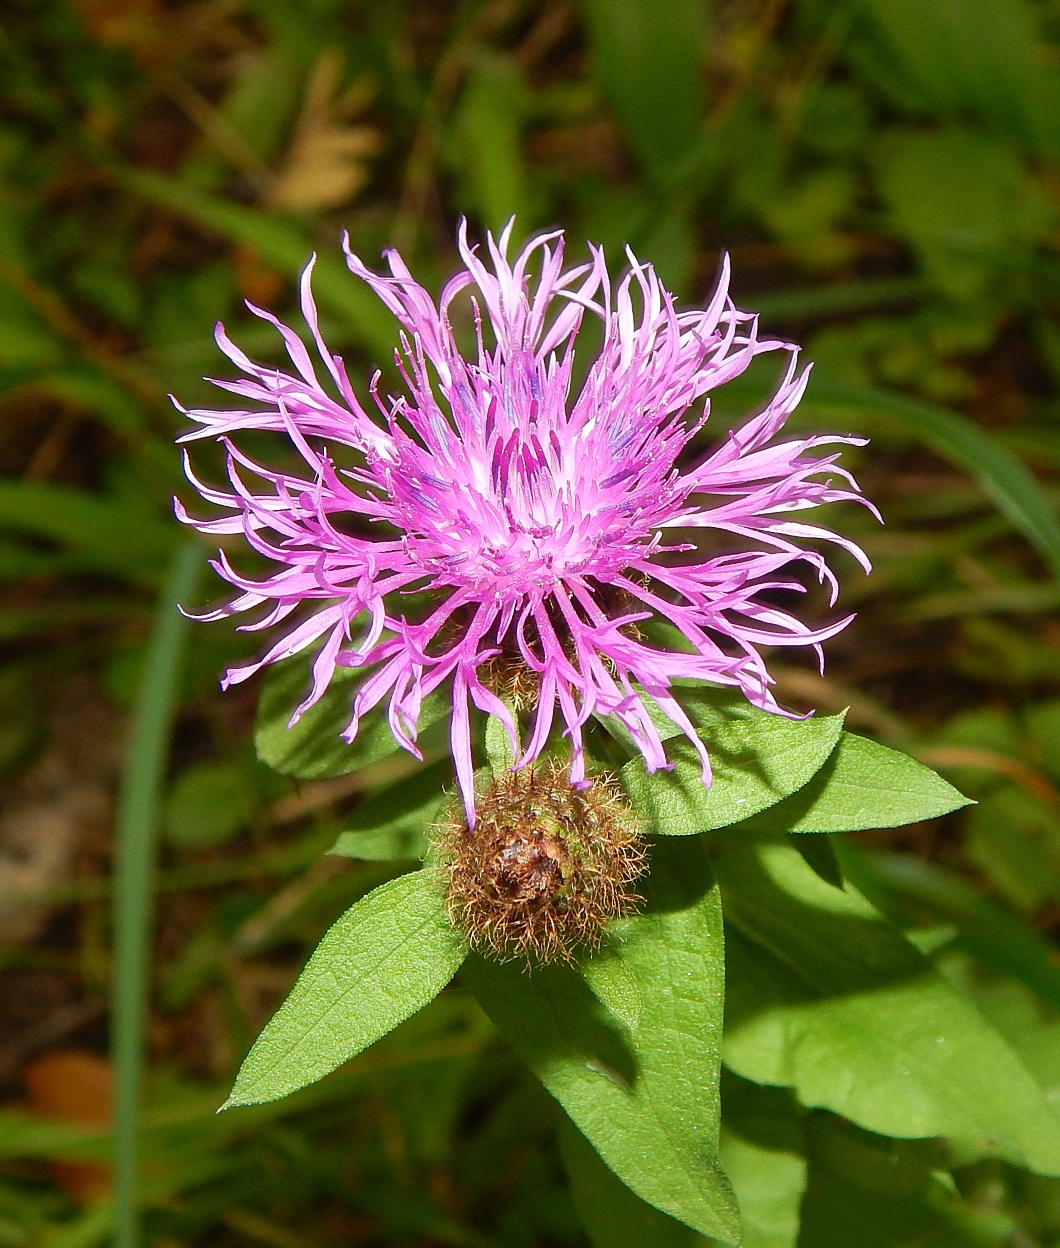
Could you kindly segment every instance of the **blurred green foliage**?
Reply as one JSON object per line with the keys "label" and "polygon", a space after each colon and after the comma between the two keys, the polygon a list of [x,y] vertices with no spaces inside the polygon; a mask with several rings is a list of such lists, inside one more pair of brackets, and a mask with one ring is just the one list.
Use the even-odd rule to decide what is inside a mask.
{"label": "blurred green foliage", "polygon": [[[366,260],[393,244],[430,285],[454,267],[453,222],[466,213],[477,236],[517,213],[520,234],[551,224],[605,245],[617,265],[627,243],[687,299],[707,296],[722,248],[732,252],[736,303],[762,312],[765,330],[798,338],[818,367],[799,420],[872,435],[855,468],[888,524],[843,516],[877,565],[867,582],[848,568],[843,592],[861,619],[829,648],[829,678],[780,667],[787,700],[849,714],[849,727],[909,749],[979,799],[970,813],[837,847],[845,870],[1015,1044],[1034,1078],[1060,1097],[1060,677],[1058,476],[1060,453],[1060,6],[1053,0],[368,0],[203,0],[11,0],[2,17],[3,106],[0,127],[0,772],[15,791],[48,754],[66,689],[78,680],[118,708],[134,691],[153,600],[180,539],[168,498],[180,482],[171,391],[188,405],[210,401],[201,376],[226,371],[209,335],[219,317],[250,354],[271,359],[275,336],[243,309],[244,298],[294,317],[296,276],[312,250],[325,334],[356,378],[389,366],[394,327],[341,264],[340,231]],[[553,1142],[558,1113],[457,988],[341,1072],[287,1102],[213,1117],[243,1053],[329,921],[386,877],[364,829],[375,789],[403,779],[386,756],[342,787],[291,790],[251,760],[251,699],[214,693],[215,673],[249,643],[214,625],[195,629],[167,798],[146,1148],[147,1231],[153,1244],[584,1244],[575,1206],[607,1245],[637,1220],[586,1208],[589,1160],[564,1146],[570,1189]],[[779,1093],[769,1102],[732,1074],[728,1163],[774,1199],[747,1213],[749,1245],[793,1245],[793,1209],[806,1180],[800,1247],[1060,1244],[1060,1184],[933,1143],[888,1141]],[[0,1114],[0,1245],[106,1243],[110,1206],[81,1205],[56,1162],[106,1158],[105,1133],[12,1107]],[[89,1005],[107,994],[104,856],[89,854],[81,872],[34,894],[60,910],[33,948],[11,940],[0,977],[45,965]],[[756,402],[770,378],[718,399],[715,428]],[[101,1032],[77,1021],[35,1043],[101,1045]],[[637,1243],[691,1242],[674,1224],[652,1223]]]}

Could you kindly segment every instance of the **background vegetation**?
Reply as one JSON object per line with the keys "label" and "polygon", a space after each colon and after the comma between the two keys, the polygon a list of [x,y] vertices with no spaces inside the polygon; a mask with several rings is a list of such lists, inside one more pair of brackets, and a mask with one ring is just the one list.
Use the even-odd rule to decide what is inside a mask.
{"label": "background vegetation", "polygon": [[[1055,519],[1060,437],[1060,5],[1053,0],[293,0],[9,0],[0,41],[5,96],[0,124],[0,1076],[0,1245],[95,1245],[112,1234],[107,1010],[116,984],[125,995],[117,1038],[127,1092],[136,1067],[137,901],[157,893],[143,1147],[148,1240],[156,1245],[584,1245],[554,1139],[556,1109],[458,988],[333,1077],[283,1103],[214,1117],[241,1057],[328,923],[391,868],[322,854],[391,765],[296,789],[255,762],[250,737],[256,689],[217,694],[216,673],[248,644],[221,625],[151,637],[152,615],[183,537],[169,510],[180,481],[170,390],[188,405],[207,400],[201,375],[225,371],[209,335],[217,317],[252,355],[268,357],[277,344],[243,299],[293,314],[296,274],[314,248],[326,336],[357,376],[389,362],[393,329],[340,263],[341,229],[365,259],[394,244],[430,286],[454,268],[454,220],[466,213],[476,234],[517,214],[520,235],[551,224],[604,244],[617,263],[627,242],[685,298],[702,302],[728,249],[738,306],[760,310],[766,330],[801,341],[818,367],[800,421],[872,436],[853,466],[887,522],[843,516],[877,564],[869,580],[847,568],[844,597],[860,618],[830,646],[828,675],[780,664],[781,687],[790,704],[850,710],[850,727],[912,751],[980,800],[968,813],[838,846],[845,870],[974,996],[1056,1098],[1060,1092],[1060,526]],[[1060,1245],[1060,1182],[874,1137],[818,1111],[804,1116],[809,1177],[800,1245]],[[110,834],[124,765],[122,828],[135,838],[160,800],[163,842],[157,873],[147,853],[113,885]],[[717,408],[715,428],[750,407],[771,381],[765,372]],[[178,703],[172,753],[163,758],[168,680]],[[126,939],[112,960],[115,891]],[[793,1244],[792,1226],[777,1225],[761,1245]]]}

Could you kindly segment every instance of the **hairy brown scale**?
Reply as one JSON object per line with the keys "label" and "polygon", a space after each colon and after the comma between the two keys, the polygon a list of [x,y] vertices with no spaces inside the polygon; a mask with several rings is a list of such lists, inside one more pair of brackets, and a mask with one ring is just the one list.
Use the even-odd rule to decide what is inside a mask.
{"label": "hairy brown scale", "polygon": [[488,867],[492,869],[493,882],[498,892],[513,901],[530,901],[558,893],[563,884],[563,864],[569,860],[563,845],[548,837],[540,828],[522,831],[512,831],[506,843],[498,849]]}
{"label": "hairy brown scale", "polygon": [[634,910],[638,899],[631,886],[646,867],[642,842],[628,807],[613,782],[598,776],[587,790],[572,790],[563,767],[553,763],[503,776],[477,795],[478,820],[473,831],[456,819],[435,829],[434,844],[446,877],[449,914],[474,948],[500,959],[523,957],[530,961],[572,960],[578,948],[598,946],[610,921]]}

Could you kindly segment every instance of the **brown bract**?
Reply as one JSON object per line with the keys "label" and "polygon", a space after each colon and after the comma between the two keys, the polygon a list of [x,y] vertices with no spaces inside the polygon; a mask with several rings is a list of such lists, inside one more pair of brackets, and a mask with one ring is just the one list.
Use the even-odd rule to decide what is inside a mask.
{"label": "brown bract", "polygon": [[473,830],[456,817],[434,829],[433,841],[446,879],[449,916],[476,950],[503,961],[521,957],[530,962],[573,961],[577,949],[599,947],[608,922],[634,910],[639,900],[632,886],[646,868],[644,845],[633,817],[613,780],[594,776],[588,789],[572,789],[562,765],[551,762],[504,775],[477,795],[478,820]]}

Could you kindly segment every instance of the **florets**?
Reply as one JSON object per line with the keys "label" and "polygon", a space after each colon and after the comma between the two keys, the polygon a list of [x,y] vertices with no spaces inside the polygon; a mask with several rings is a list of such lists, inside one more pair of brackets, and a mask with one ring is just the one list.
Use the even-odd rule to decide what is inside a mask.
{"label": "florets", "polygon": [[[314,648],[311,685],[291,722],[322,697],[338,665],[362,671],[344,735],[351,742],[365,713],[385,700],[396,741],[414,754],[422,700],[443,686],[452,698],[451,743],[456,775],[471,824],[475,817],[470,705],[519,731],[504,698],[532,712],[516,766],[531,765],[547,747],[556,719],[571,744],[570,782],[585,784],[583,725],[594,714],[618,717],[651,771],[669,765],[650,702],[694,743],[710,783],[709,753],[670,688],[677,678],[739,688],[753,704],[778,713],[762,646],[819,646],[853,617],[811,627],[777,604],[776,590],[803,591],[800,566],[837,591],[836,580],[813,541],[838,543],[868,566],[857,545],[805,519],[817,504],[862,497],[828,445],[859,440],[834,436],[780,436],[807,383],[794,345],[759,338],[755,318],[736,309],[728,296],[728,263],[706,308],[680,311],[650,266],[635,260],[615,287],[598,248],[587,263],[564,270],[562,234],[540,235],[509,260],[510,227],[480,256],[460,230],[463,267],[434,301],[393,251],[387,276],[376,274],[348,251],[348,267],[394,314],[402,330],[396,359],[405,393],[383,396],[378,373],[369,385],[375,416],[322,340],[306,268],[301,306],[324,376],[299,337],[270,314],[251,308],[280,331],[293,369],[254,364],[218,328],[217,341],[243,376],[215,383],[239,399],[234,409],[189,411],[198,428],[183,440],[216,436],[227,449],[229,486],[219,490],[188,476],[221,518],[192,520],[178,502],[178,516],[207,534],[238,535],[274,565],[260,580],[239,573],[222,551],[214,567],[238,592],[202,620],[249,613],[244,629],[277,634],[257,660],[229,669],[225,684],[241,682],[266,665]],[[761,412],[704,449],[692,444],[709,416],[708,394],[769,350],[788,357],[779,389]],[[298,471],[276,470],[251,460],[231,439],[243,430],[271,431],[287,439],[302,461]],[[604,341],[575,385],[575,349],[585,320],[599,322]],[[463,355],[452,328],[458,300],[468,294],[477,348]],[[677,629],[677,645],[653,643],[648,622],[660,618]]]}

